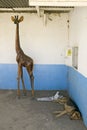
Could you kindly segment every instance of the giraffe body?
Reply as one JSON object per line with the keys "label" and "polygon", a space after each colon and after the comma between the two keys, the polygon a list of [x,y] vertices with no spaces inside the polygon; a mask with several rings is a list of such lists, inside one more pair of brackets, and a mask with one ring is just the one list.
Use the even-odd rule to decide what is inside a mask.
{"label": "giraffe body", "polygon": [[17,76],[18,84],[18,90],[17,94],[18,92],[18,97],[20,97],[20,78],[22,81],[24,95],[26,95],[26,90],[23,78],[23,67],[25,67],[29,75],[31,84],[32,92],[32,96],[34,96],[34,83],[33,68],[33,59],[25,54],[20,46],[19,33],[19,24],[22,20],[23,22],[23,17],[22,15],[19,19],[18,16],[16,16],[12,17],[14,16],[11,17],[12,21],[16,24],[16,37],[15,46],[17,57],[16,55],[16,60],[18,64],[18,78]]}

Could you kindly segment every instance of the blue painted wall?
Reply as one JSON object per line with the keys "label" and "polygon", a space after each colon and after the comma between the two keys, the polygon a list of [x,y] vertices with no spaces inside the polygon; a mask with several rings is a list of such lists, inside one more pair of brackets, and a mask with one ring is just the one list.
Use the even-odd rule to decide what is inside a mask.
{"label": "blue painted wall", "polygon": [[80,111],[82,114],[84,122],[87,128],[87,78],[82,75],[77,71],[71,67],[68,67],[68,91],[70,96],[77,105],[79,107]]}
{"label": "blue painted wall", "polygon": [[[34,64],[34,68],[35,86],[35,90],[68,90],[68,92],[71,98],[72,98],[79,108],[82,114],[84,122],[87,128],[87,125],[87,91],[87,78],[86,78],[73,68],[65,65],[57,65],[51,64],[53,65],[45,64],[36,64],[35,66]],[[17,89],[17,64],[0,64],[0,89]],[[24,70],[24,79],[26,88],[29,90],[31,89],[30,84],[28,73],[27,74],[25,67]],[[22,85],[20,81],[20,85],[22,89]]]}
{"label": "blue painted wall", "polygon": [[36,89],[45,90],[63,90],[67,89],[67,66],[63,65],[55,65],[53,64],[51,65],[47,64],[49,65],[35,65],[34,76],[35,74],[35,83]]}
{"label": "blue painted wall", "polygon": [[[57,65],[51,64],[53,65],[46,64],[44,65],[40,64],[36,64],[35,66],[34,64],[34,69],[35,85],[35,90],[63,90],[67,89],[67,67],[64,65]],[[0,79],[0,89],[17,89],[17,65],[15,64],[0,64],[0,74],[1,72]],[[25,67],[24,70],[24,79],[26,88],[30,90],[31,89],[30,84],[28,73],[27,74]],[[20,85],[22,89],[22,85],[20,81]]]}

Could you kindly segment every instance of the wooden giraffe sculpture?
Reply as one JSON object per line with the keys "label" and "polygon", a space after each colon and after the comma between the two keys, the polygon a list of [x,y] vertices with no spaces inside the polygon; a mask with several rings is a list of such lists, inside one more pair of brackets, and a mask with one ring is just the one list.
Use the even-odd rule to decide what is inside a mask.
{"label": "wooden giraffe sculpture", "polygon": [[19,99],[20,97],[20,78],[22,80],[23,90],[24,95],[26,95],[26,89],[24,84],[23,75],[23,67],[26,67],[26,69],[29,75],[31,84],[32,92],[32,96],[34,96],[34,83],[33,68],[33,61],[29,56],[25,55],[22,49],[21,50],[19,35],[19,23],[23,21],[23,20],[24,19],[22,15],[20,18],[17,16],[13,16],[15,17],[11,16],[11,20],[15,23],[13,24],[16,24],[16,39],[15,44],[16,54],[17,52],[16,60],[18,64],[18,79],[17,77],[18,83],[18,88],[17,92]]}

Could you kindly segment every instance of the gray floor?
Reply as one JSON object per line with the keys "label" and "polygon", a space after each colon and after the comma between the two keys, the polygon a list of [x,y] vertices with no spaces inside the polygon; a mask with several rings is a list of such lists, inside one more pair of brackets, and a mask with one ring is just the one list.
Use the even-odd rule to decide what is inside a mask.
{"label": "gray floor", "polygon": [[[49,102],[40,102],[31,98],[31,93],[29,90],[28,92],[26,97],[25,97],[22,95],[20,99],[17,98],[16,91],[6,90],[0,90],[0,130],[87,130],[84,125],[83,121],[81,120],[70,120],[68,116],[66,115],[65,115],[60,118],[56,118],[54,114],[52,113],[56,110],[58,110],[63,109],[62,105],[57,104],[59,103]],[[52,96],[54,95],[56,91],[36,91],[35,95],[38,97]],[[63,92],[62,94],[64,94]]]}

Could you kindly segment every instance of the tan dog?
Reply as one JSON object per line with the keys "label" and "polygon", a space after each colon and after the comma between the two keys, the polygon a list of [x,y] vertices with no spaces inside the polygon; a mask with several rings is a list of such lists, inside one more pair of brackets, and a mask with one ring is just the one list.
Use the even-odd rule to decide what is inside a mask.
{"label": "tan dog", "polygon": [[63,97],[64,98],[57,99],[59,100],[55,101],[61,104],[64,104],[64,110],[60,111],[55,111],[54,114],[57,114],[56,117],[61,117],[63,115],[67,114],[71,117],[69,118],[73,120],[81,119],[81,115],[79,111],[78,112],[74,106],[67,105],[67,103],[68,99]]}
{"label": "tan dog", "polygon": [[60,98],[59,98],[56,100],[53,101],[56,102],[60,104],[63,104],[68,102],[68,98],[64,97]]}

